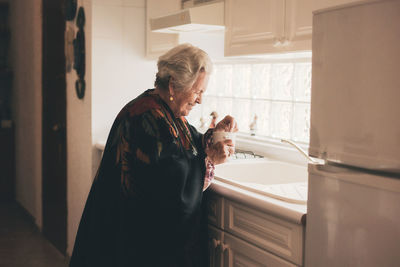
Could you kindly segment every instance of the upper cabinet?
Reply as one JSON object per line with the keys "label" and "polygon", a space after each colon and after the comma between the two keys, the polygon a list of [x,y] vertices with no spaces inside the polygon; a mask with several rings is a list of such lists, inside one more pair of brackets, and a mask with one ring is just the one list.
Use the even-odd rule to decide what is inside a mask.
{"label": "upper cabinet", "polygon": [[[361,0],[313,0],[313,10],[316,10],[328,8],[340,5],[356,2],[360,2]],[[367,0],[362,0],[364,1],[366,1]]]}
{"label": "upper cabinet", "polygon": [[312,18],[313,0],[254,0],[250,1],[244,0],[225,0],[225,24],[226,28],[225,35],[225,56],[273,53],[311,50]]}
{"label": "upper cabinet", "polygon": [[[225,31],[224,50],[224,56],[231,56],[279,53],[301,51],[311,51],[312,35],[312,21],[313,11],[350,3],[361,0],[250,0],[212,0],[200,5],[208,5],[212,7],[211,3],[215,3],[224,2],[224,12],[220,17],[224,16]],[[146,55],[150,58],[156,58],[179,43],[179,34],[152,32],[150,30],[150,18],[154,18],[181,10],[182,0],[146,0],[147,5],[146,12],[147,16],[146,21]],[[215,16],[215,12],[206,12],[209,18]],[[188,31],[198,32],[198,29],[193,28],[194,23]],[[198,18],[193,15],[194,19]]]}
{"label": "upper cabinet", "polygon": [[146,3],[146,56],[149,58],[156,58],[178,44],[179,40],[178,34],[161,33],[157,33],[151,32],[150,27],[150,18],[152,18],[164,15],[167,13],[175,12],[181,9],[181,0],[162,0],[164,1],[156,0],[147,0]]}
{"label": "upper cabinet", "polygon": [[283,50],[288,51],[300,51],[311,50],[312,26],[312,12],[313,6],[312,0],[285,0],[285,35],[282,42]]}

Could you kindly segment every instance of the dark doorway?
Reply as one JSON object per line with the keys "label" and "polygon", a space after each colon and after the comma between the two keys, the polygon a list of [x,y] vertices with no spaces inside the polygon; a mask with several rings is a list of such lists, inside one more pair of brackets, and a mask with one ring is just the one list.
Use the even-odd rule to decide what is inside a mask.
{"label": "dark doorway", "polygon": [[66,251],[67,227],[67,218],[66,183],[67,178],[66,171],[66,83],[64,45],[64,40],[65,22],[63,8],[64,0],[43,0],[43,62],[42,67],[43,75],[42,79],[43,87],[43,138],[42,142],[43,176],[43,182],[42,186],[43,194],[43,233],[64,255]]}

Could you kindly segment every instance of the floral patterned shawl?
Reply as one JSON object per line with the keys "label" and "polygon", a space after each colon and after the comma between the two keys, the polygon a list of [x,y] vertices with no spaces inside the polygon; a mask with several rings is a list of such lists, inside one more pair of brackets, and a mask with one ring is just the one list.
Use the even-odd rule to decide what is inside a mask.
{"label": "floral patterned shawl", "polygon": [[140,267],[153,266],[185,266],[206,266],[207,258],[207,239],[206,220],[203,214],[202,203],[204,179],[206,168],[203,136],[182,117],[176,119],[168,106],[151,88],[126,105],[117,116],[109,135],[101,163],[89,194],[79,227],[71,260],[70,266],[136,266]]}

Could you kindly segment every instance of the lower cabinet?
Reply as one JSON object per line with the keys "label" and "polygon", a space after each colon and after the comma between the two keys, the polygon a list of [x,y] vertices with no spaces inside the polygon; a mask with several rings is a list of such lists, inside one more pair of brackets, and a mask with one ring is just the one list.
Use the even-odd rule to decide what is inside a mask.
{"label": "lower cabinet", "polygon": [[304,226],[272,216],[253,208],[225,198],[214,193],[210,193],[207,198],[209,226],[209,245],[210,267],[223,267],[243,266],[247,267],[260,266],[283,267],[303,266],[304,230]]}
{"label": "lower cabinet", "polygon": [[209,267],[217,267],[224,266],[223,264],[223,260],[224,248],[226,247],[223,247],[224,242],[223,238],[224,234],[224,232],[210,225],[209,226],[209,261]]}
{"label": "lower cabinet", "polygon": [[210,259],[210,267],[218,267],[222,266],[227,267],[241,266],[246,267],[259,267],[263,266],[280,267],[296,267],[297,265],[291,263],[266,251],[259,248],[230,234],[209,225],[210,239],[209,238]]}

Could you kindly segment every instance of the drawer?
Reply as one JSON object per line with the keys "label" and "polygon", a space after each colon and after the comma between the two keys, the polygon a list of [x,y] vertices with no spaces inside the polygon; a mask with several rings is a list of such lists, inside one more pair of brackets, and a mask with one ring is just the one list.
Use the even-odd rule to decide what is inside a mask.
{"label": "drawer", "polygon": [[303,265],[303,253],[304,235],[302,225],[289,222],[275,217],[238,203],[225,199],[225,215],[224,230],[244,240],[268,251],[298,265]]}
{"label": "drawer", "polygon": [[211,192],[210,192],[206,195],[207,207],[207,212],[208,220],[209,224],[213,225],[221,229],[223,229],[224,222],[223,213],[224,199],[221,197]]}
{"label": "drawer", "polygon": [[238,266],[254,267],[258,266],[279,267],[297,267],[296,265],[277,256],[272,254],[241,240],[240,239],[228,234],[225,234],[224,239],[224,244],[225,250],[223,254],[224,257],[223,266],[227,267]]}

